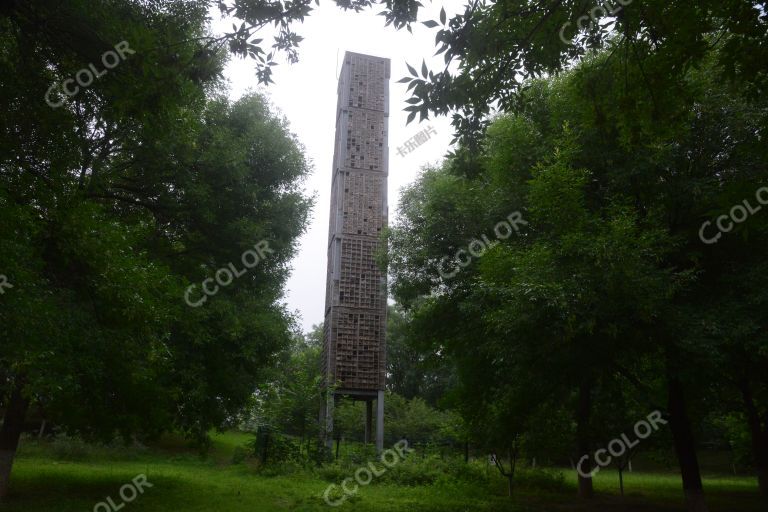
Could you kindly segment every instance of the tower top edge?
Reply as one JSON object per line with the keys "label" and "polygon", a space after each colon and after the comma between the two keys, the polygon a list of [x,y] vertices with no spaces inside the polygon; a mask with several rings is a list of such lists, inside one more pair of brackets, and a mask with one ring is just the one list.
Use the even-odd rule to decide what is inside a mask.
{"label": "tower top edge", "polygon": [[363,57],[367,59],[375,60],[379,60],[389,62],[391,62],[391,59],[387,57],[383,57],[367,54],[351,51],[345,51],[345,60],[347,56],[356,56]]}

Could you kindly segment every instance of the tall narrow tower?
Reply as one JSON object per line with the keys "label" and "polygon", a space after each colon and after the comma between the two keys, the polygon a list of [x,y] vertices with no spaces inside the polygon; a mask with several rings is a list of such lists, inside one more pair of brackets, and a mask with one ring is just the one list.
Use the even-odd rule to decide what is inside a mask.
{"label": "tall narrow tower", "polygon": [[323,357],[323,372],[329,390],[325,407],[321,414],[327,442],[332,442],[333,409],[337,399],[343,397],[366,401],[366,442],[370,441],[372,426],[372,401],[377,401],[376,444],[380,452],[383,447],[383,420],[385,377],[385,340],[387,305],[386,274],[378,268],[376,254],[383,249],[380,238],[387,224],[388,131],[390,60],[346,51],[339,79],[330,212]]}

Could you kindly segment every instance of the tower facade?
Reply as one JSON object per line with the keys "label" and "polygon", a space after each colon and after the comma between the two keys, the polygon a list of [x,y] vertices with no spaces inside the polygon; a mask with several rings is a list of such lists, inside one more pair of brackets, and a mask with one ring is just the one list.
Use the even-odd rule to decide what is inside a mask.
{"label": "tower facade", "polygon": [[323,372],[327,386],[334,386],[324,412],[327,436],[333,429],[333,405],[336,398],[343,396],[367,401],[366,439],[370,438],[372,401],[377,400],[377,447],[383,445],[383,394],[386,376],[385,343],[387,305],[386,274],[379,269],[376,259],[378,252],[385,249],[380,239],[387,224],[388,132],[390,60],[346,51],[339,79],[330,212],[323,354]]}

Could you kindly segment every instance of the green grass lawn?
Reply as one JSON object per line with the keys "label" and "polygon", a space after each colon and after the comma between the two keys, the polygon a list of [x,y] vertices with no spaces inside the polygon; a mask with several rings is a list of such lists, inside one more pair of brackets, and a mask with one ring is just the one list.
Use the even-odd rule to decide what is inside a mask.
{"label": "green grass lawn", "polygon": [[[151,449],[105,449],[84,453],[75,450],[62,452],[27,440],[14,468],[11,497],[0,509],[10,512],[37,512],[41,511],[80,512],[92,511],[96,504],[111,496],[119,507],[118,489],[139,474],[145,474],[153,487],[123,508],[121,512],[212,511],[236,512],[303,511],[333,511],[320,497],[328,483],[307,470],[284,476],[269,477],[259,474],[250,464],[231,464],[231,456],[237,446],[252,438],[244,434],[227,433],[214,436],[211,455],[202,459],[182,443],[167,440]],[[453,482],[411,487],[385,484],[374,484],[360,489],[358,496],[336,509],[342,511],[532,511],[683,511],[679,478],[672,474],[631,473],[625,476],[626,497],[618,496],[618,479],[616,473],[603,470],[594,479],[598,495],[593,502],[583,503],[575,495],[575,474],[566,471],[567,489],[557,492],[520,488],[512,500],[504,496],[505,484],[501,479],[494,480],[492,487]],[[754,479],[742,477],[706,478],[705,486],[712,512],[762,511]]]}

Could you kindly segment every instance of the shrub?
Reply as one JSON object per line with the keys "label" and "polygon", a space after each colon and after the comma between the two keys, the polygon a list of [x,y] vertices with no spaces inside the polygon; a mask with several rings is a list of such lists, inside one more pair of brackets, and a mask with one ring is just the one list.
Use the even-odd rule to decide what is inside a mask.
{"label": "shrub", "polygon": [[273,477],[293,475],[306,472],[307,470],[306,465],[295,461],[283,461],[278,463],[274,462],[260,466],[258,471],[260,475],[267,477]]}
{"label": "shrub", "polygon": [[517,471],[515,477],[515,484],[523,488],[551,491],[567,490],[567,486],[565,482],[565,477],[562,471],[550,469],[538,469],[522,469]]}
{"label": "shrub", "polygon": [[231,462],[233,464],[239,464],[243,462],[252,455],[252,450],[246,446],[236,446],[233,451]]}
{"label": "shrub", "polygon": [[92,452],[92,447],[78,437],[73,437],[65,435],[59,435],[51,442],[51,448],[54,458],[61,460],[82,460],[88,458]]}
{"label": "shrub", "polygon": [[468,483],[484,484],[490,481],[489,473],[485,465],[482,464],[475,461],[466,463],[462,460],[453,460],[450,466],[450,470],[451,476],[460,481]]}
{"label": "shrub", "polygon": [[337,483],[350,476],[354,469],[350,466],[343,465],[337,461],[333,463],[325,464],[320,467],[316,470],[316,474],[322,479],[333,483]]}
{"label": "shrub", "polygon": [[260,460],[263,465],[301,460],[302,457],[301,448],[298,442],[280,433],[264,427],[260,427],[255,440],[249,444],[253,454]]}
{"label": "shrub", "polygon": [[426,459],[408,459],[401,461],[396,465],[391,468],[379,478],[380,481],[395,484],[409,486],[429,485],[435,483],[445,472],[445,468],[440,466],[439,459],[429,457]]}
{"label": "shrub", "polygon": [[[421,458],[412,455],[387,469],[379,476],[374,478],[371,484],[386,483],[408,486],[432,485],[439,481],[443,483],[456,482],[475,484],[487,484],[490,479],[487,471],[483,465],[476,462],[466,463],[458,458],[450,458],[444,459],[435,455]],[[385,468],[378,457],[373,454],[366,456],[366,449],[354,450],[341,460],[322,465],[316,472],[318,476],[324,480],[337,483],[348,477],[353,477],[357,469],[368,467],[368,462],[373,463],[377,471]]]}
{"label": "shrub", "polygon": [[304,443],[295,438],[265,427],[260,427],[254,440],[245,445],[249,451],[249,455],[257,459],[263,472],[274,474],[291,474],[301,469],[309,470],[318,465],[326,456],[326,449],[318,443]]}

